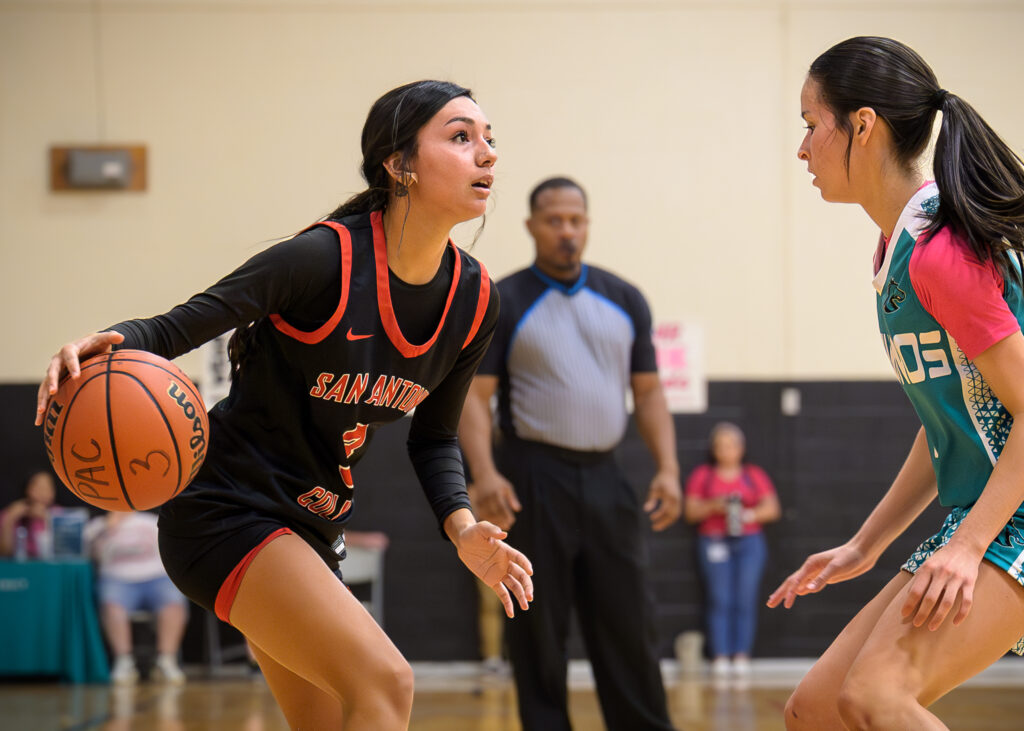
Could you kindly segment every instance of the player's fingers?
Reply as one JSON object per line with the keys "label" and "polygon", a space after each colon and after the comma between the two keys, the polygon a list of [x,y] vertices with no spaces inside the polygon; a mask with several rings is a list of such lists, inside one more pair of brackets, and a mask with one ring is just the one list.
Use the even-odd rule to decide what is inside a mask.
{"label": "player's fingers", "polygon": [[503,605],[506,615],[510,618],[514,618],[514,606],[510,595],[506,587],[500,582],[499,582],[491,586],[491,587]]}
{"label": "player's fingers", "polygon": [[945,620],[953,606],[958,592],[955,588],[947,584],[944,589],[941,599],[932,614],[931,620],[928,624],[929,630],[934,631],[938,629]]}
{"label": "player's fingers", "polygon": [[912,621],[915,627],[922,627],[943,596],[944,584],[938,581],[932,581],[927,592],[922,596]]}
{"label": "player's fingers", "polygon": [[[510,571],[502,581],[506,588],[511,592],[521,609],[525,611],[529,609],[529,598],[522,582],[518,580],[514,574]],[[520,575],[525,577],[525,573]]]}
{"label": "player's fingers", "polygon": [[43,416],[48,405],[50,399],[57,390],[63,362],[59,354],[52,357],[45,376],[40,386],[37,396],[36,426],[42,424]]}
{"label": "player's fingers", "polygon": [[498,525],[489,521],[480,521],[478,524],[481,528],[485,537],[493,539],[501,540],[507,537],[507,533]]}
{"label": "player's fingers", "polygon": [[78,356],[79,352],[79,348],[77,344],[67,344],[61,348],[59,352],[62,368],[66,370],[72,378],[78,378],[80,375],[80,365]]}
{"label": "player's fingers", "polygon": [[[509,575],[513,577],[523,589],[523,596],[528,602],[533,601],[534,595],[534,585],[530,574],[521,566],[517,564],[510,564]],[[522,607],[525,609],[528,607]]]}
{"label": "player's fingers", "polygon": [[965,583],[961,588],[961,602],[957,613],[953,619],[953,625],[958,625],[966,619],[973,605],[973,584],[969,583]]}
{"label": "player's fingers", "polygon": [[[510,486],[506,489],[506,502],[513,512],[520,512],[522,508],[514,489]],[[513,521],[514,523],[514,516]]]}
{"label": "player's fingers", "polygon": [[521,552],[505,544],[504,543],[506,550],[510,551],[509,559],[510,563],[514,564],[523,570],[527,574],[531,576],[533,575],[533,569],[531,561]]}
{"label": "player's fingers", "polygon": [[802,587],[803,594],[810,593],[816,593],[824,589],[837,570],[837,566],[833,563],[829,562],[819,571],[816,574],[812,573],[808,574]]}
{"label": "player's fingers", "polygon": [[786,579],[770,596],[768,602],[768,606],[773,607],[778,606],[781,602],[786,609],[791,608],[796,597],[795,587],[797,584],[797,572]]}
{"label": "player's fingers", "polygon": [[930,577],[926,569],[922,567],[915,574],[908,586],[908,592],[905,601],[901,608],[901,616],[908,619],[915,611],[919,605],[927,590],[930,582]]}

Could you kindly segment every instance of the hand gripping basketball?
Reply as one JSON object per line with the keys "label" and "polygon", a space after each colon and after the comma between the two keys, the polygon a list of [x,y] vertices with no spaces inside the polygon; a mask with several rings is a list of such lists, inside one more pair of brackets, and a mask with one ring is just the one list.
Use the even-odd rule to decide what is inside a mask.
{"label": "hand gripping basketball", "polygon": [[[97,354],[79,365],[76,352],[67,364],[67,371],[46,403],[43,419],[45,448],[58,477],[76,496],[97,507],[117,511],[144,510],[159,506],[184,489],[195,476],[205,458],[209,429],[205,406],[195,386],[174,364],[151,353],[134,349]],[[41,399],[48,385],[45,380],[39,391]]]}

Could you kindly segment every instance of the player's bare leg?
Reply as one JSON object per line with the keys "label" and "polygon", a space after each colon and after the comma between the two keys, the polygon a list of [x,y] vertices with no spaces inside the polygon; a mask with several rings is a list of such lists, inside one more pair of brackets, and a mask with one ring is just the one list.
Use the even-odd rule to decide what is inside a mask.
{"label": "player's bare leg", "polygon": [[296,535],[284,535],[271,541],[259,552],[245,574],[231,610],[230,622],[252,641],[261,660],[264,654],[274,662],[265,668],[271,688],[293,728],[328,728],[389,730],[407,728],[412,704],[413,678],[410,666],[376,622],[305,541]]}

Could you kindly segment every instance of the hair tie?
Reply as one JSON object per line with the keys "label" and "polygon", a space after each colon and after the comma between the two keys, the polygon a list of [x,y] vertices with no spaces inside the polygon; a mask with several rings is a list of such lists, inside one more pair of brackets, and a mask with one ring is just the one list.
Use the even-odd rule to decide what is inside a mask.
{"label": "hair tie", "polygon": [[944,89],[940,88],[932,95],[931,106],[936,110],[941,111],[945,100],[949,92]]}

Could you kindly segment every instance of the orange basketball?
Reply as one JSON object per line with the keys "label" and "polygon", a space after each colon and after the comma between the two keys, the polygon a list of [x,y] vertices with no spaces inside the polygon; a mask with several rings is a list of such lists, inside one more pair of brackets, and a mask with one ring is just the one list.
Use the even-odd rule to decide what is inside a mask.
{"label": "orange basketball", "polygon": [[76,381],[65,375],[48,406],[44,423],[44,443],[55,472],[66,486],[82,500],[109,511],[147,510],[161,505],[184,489],[197,473],[205,457],[210,429],[205,406],[197,389],[183,372],[164,358],[145,351],[125,349],[92,357],[81,364],[81,375]]}

